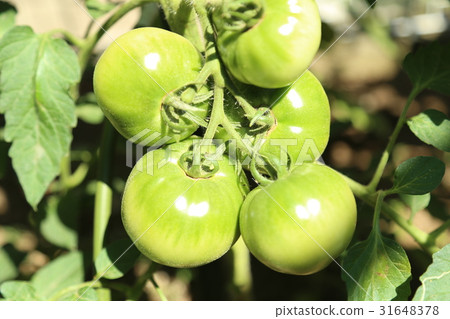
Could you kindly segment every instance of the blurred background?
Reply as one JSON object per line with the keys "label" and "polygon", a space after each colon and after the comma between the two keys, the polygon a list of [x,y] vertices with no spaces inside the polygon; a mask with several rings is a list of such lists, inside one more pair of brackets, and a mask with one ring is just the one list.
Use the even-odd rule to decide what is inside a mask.
{"label": "blurred background", "polygon": [[[412,85],[400,66],[406,54],[423,44],[434,41],[450,41],[450,0],[380,0],[374,9],[361,16],[368,6],[365,0],[317,0],[323,21],[323,45],[311,69],[323,83],[331,102],[333,118],[331,140],[323,158],[326,163],[362,183],[368,182],[406,101]],[[38,269],[66,250],[80,249],[89,253],[91,246],[96,171],[96,156],[99,145],[103,117],[97,108],[78,109],[79,122],[74,131],[73,158],[89,163],[88,176],[82,186],[73,190],[62,198],[54,198],[49,194],[37,213],[27,205],[8,156],[9,143],[4,142],[0,133],[0,282],[13,279],[26,280]],[[240,281],[233,272],[233,257],[229,254],[212,264],[190,270],[178,270],[162,268],[156,273],[156,280],[170,300],[236,300],[249,298],[257,300],[346,300],[346,293],[339,267],[334,264],[317,274],[304,277],[284,275],[274,272],[252,259],[253,291],[244,293],[231,283]],[[79,0],[9,0],[18,10],[17,24],[30,25],[39,34],[59,27],[82,37],[92,22]],[[430,206],[414,215],[413,223],[425,231],[433,230],[450,217],[450,154],[441,152],[422,144],[405,126],[393,154],[393,162],[387,169],[387,176],[399,164],[408,158],[421,155],[438,157],[447,164],[447,171],[441,186],[433,192]],[[125,166],[125,140],[117,136],[114,164],[114,207],[105,243],[126,237],[120,218],[120,204],[122,191],[130,169]],[[432,261],[406,233],[390,221],[382,220],[383,232],[396,239],[406,250],[411,262],[413,274],[412,291],[419,285],[418,278]],[[148,5],[142,10],[135,10],[114,26],[98,45],[95,53],[100,54],[114,38],[137,25],[146,25],[150,20],[164,25],[157,5]],[[409,110],[408,116],[413,116],[426,109],[435,109],[450,115],[450,98],[427,90],[418,97]],[[360,203],[358,225],[354,240],[366,240],[371,228],[372,208]],[[141,258],[131,273],[120,280],[130,284],[149,267],[149,260]],[[81,86],[85,95],[92,90],[92,73],[95,62],[95,56]],[[152,284],[148,282],[141,300],[159,300],[158,296]],[[403,215],[409,216],[410,212],[399,199],[389,199]],[[450,229],[438,239],[441,246],[450,242]],[[389,187],[391,181],[388,177],[382,180],[382,187]],[[4,127],[4,118],[0,116],[0,127]]]}

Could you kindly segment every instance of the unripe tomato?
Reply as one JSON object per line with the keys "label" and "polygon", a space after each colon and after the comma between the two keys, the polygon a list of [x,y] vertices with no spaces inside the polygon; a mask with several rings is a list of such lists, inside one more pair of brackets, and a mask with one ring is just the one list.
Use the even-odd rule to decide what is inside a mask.
{"label": "unripe tomato", "polygon": [[341,254],[348,245],[353,235],[356,224],[356,206],[354,197],[349,187],[341,176],[329,167],[317,164],[308,163],[297,167],[288,175],[282,177],[266,187],[258,187],[248,195],[241,209],[240,224],[241,233],[246,244],[253,255],[271,269],[287,274],[306,275],[320,271]]}
{"label": "unripe tomato", "polygon": [[[293,164],[300,164],[304,161],[315,161],[324,151],[328,143],[330,132],[330,108],[327,96],[321,84],[318,80],[311,72],[307,71],[288,91],[284,89],[268,91],[267,105],[273,105],[271,109],[276,120],[275,124],[264,136],[266,140],[259,151],[262,154],[270,154],[280,159],[281,164],[285,163],[284,152],[288,153]],[[281,92],[285,94],[280,98]]]}
{"label": "unripe tomato", "polygon": [[[198,127],[194,124],[177,131],[172,130],[161,118],[161,106],[167,95],[195,81],[202,66],[202,58],[192,44],[186,39],[179,35],[172,32],[157,28],[139,28],[126,33],[113,42],[102,55],[96,66],[94,76],[94,88],[99,104],[106,116],[114,126],[125,138],[129,139],[145,131],[150,135],[156,132],[172,138],[169,142],[179,141],[186,138],[193,134]],[[207,105],[203,104],[198,110],[197,116],[205,118]]]}
{"label": "unripe tomato", "polygon": [[319,47],[321,38],[321,22],[318,9],[314,0],[295,0],[291,1],[269,0],[260,0],[264,11],[263,15],[258,23],[247,30],[232,30],[224,22],[224,9],[218,9],[214,15],[214,19],[218,35],[217,42],[220,55],[226,66],[235,78],[242,82],[265,88],[278,88],[286,86],[295,81],[310,65]]}
{"label": "unripe tomato", "polygon": [[181,155],[186,152],[192,144],[192,139],[183,142],[170,145],[165,149],[161,149],[149,152],[136,164],[128,179],[122,200],[122,218],[124,226],[131,239],[136,242],[136,246],[145,256],[158,263],[173,267],[194,267],[208,263],[220,257],[228,251],[239,235],[238,216],[244,196],[248,191],[248,186],[245,177],[237,174],[234,166],[231,166],[226,157],[218,161],[219,169],[211,178],[192,178],[181,168],[178,162]]}
{"label": "unripe tomato", "polygon": [[[274,90],[256,88],[247,86],[244,95],[253,106],[270,108],[275,119],[275,124],[265,133],[262,145],[257,145],[259,153],[277,158],[280,163],[285,165],[287,161],[286,151],[293,164],[298,164],[315,161],[324,151],[328,142],[330,133],[330,108],[327,96],[318,79],[308,70],[291,88],[285,88]],[[248,128],[249,120],[245,118],[242,109],[229,99],[227,99],[226,108],[231,121],[239,123],[239,134],[252,136]],[[219,139],[228,140],[230,137],[222,127],[215,136]]]}

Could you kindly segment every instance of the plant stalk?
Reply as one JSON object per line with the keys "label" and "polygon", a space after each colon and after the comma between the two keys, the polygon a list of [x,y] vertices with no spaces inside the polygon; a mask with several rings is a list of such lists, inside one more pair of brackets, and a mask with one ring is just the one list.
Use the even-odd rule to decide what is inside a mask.
{"label": "plant stalk", "polygon": [[110,185],[111,179],[111,171],[114,148],[115,132],[109,121],[105,121],[102,135],[99,158],[99,164],[98,179],[96,183],[95,203],[94,212],[93,252],[93,259],[96,259],[103,247],[104,237],[111,214],[113,192]]}
{"label": "plant stalk", "polygon": [[388,145],[383,153],[377,168],[373,177],[371,181],[368,185],[368,190],[374,193],[382,177],[388,162],[391,154],[395,145],[399,134],[402,128],[406,121],[406,116],[410,106],[414,100],[420,92],[420,90],[414,89],[411,93],[403,110],[397,122],[395,129],[390,137]]}
{"label": "plant stalk", "polygon": [[104,24],[100,26],[99,24],[94,22],[94,24],[97,24],[99,28],[95,33],[87,38],[86,41],[80,48],[79,55],[78,53],[80,66],[83,74],[86,68],[93,51],[96,45],[101,38],[109,29],[112,26],[123,17],[132,10],[141,6],[147,3],[156,2],[160,2],[157,0],[130,0],[121,5],[117,10]]}
{"label": "plant stalk", "polygon": [[[409,222],[399,214],[396,211],[392,206],[387,203],[383,203],[381,206],[381,211],[385,216],[389,218],[395,222],[404,230],[411,235],[416,242],[426,251],[430,254],[437,252],[439,248],[429,234],[421,230]],[[347,182],[354,194],[363,201],[373,207],[375,207],[377,199],[377,194],[369,191],[367,187],[343,175],[342,175]]]}

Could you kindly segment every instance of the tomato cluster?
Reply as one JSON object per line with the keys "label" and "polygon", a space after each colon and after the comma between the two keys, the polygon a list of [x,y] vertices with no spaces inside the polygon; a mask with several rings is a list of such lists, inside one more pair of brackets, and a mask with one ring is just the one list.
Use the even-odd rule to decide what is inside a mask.
{"label": "tomato cluster", "polygon": [[[293,274],[310,274],[321,270],[342,253],[352,238],[356,221],[356,207],[353,194],[339,173],[317,162],[328,142],[330,130],[330,111],[327,96],[322,86],[308,68],[319,46],[321,22],[315,1],[233,0],[222,2],[209,10],[210,27],[205,29],[213,39],[209,47],[215,54],[198,52],[188,39],[169,31],[157,28],[142,28],[133,30],[119,37],[99,59],[94,76],[94,87],[100,106],[113,125],[125,138],[140,144],[166,146],[149,152],[140,159],[129,176],[122,200],[122,217],[125,229],[143,254],[158,263],[174,267],[193,267],[209,263],[226,253],[241,234],[251,253],[267,266],[277,271]],[[248,177],[254,178],[260,185],[250,192]]]}

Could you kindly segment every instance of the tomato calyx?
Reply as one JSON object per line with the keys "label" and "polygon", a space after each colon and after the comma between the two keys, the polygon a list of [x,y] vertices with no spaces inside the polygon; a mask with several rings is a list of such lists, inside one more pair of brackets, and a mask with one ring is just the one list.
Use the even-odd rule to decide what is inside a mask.
{"label": "tomato calyx", "polygon": [[263,6],[261,0],[234,0],[232,1],[224,1],[218,12],[216,22],[216,27],[220,32],[227,31],[244,32],[258,24],[262,17],[264,12]]}
{"label": "tomato calyx", "polygon": [[212,92],[208,89],[206,85],[200,84],[189,84],[166,95],[163,100],[161,106],[161,111],[162,119],[171,130],[176,133],[180,133],[186,130],[191,130],[201,126],[206,128],[207,124],[203,119],[207,110],[208,100],[212,97]]}
{"label": "tomato calyx", "polygon": [[213,176],[218,172],[220,168],[218,162],[206,154],[202,154],[195,150],[193,151],[189,151],[185,153],[180,157],[179,162],[180,167],[183,169],[187,176],[196,179],[205,179],[209,178]]}
{"label": "tomato calyx", "polygon": [[264,133],[262,132],[270,131],[276,124],[276,119],[272,111],[268,108],[264,107],[261,107],[257,109],[256,113],[252,116],[250,120],[249,127],[250,128],[249,132],[254,135]]}
{"label": "tomato calyx", "polygon": [[257,153],[252,159],[250,166],[250,171],[252,175],[257,182],[263,186],[266,186],[274,182],[281,177],[289,173],[290,169],[290,161],[288,161],[287,165],[282,165],[277,158],[270,154],[263,154]]}

